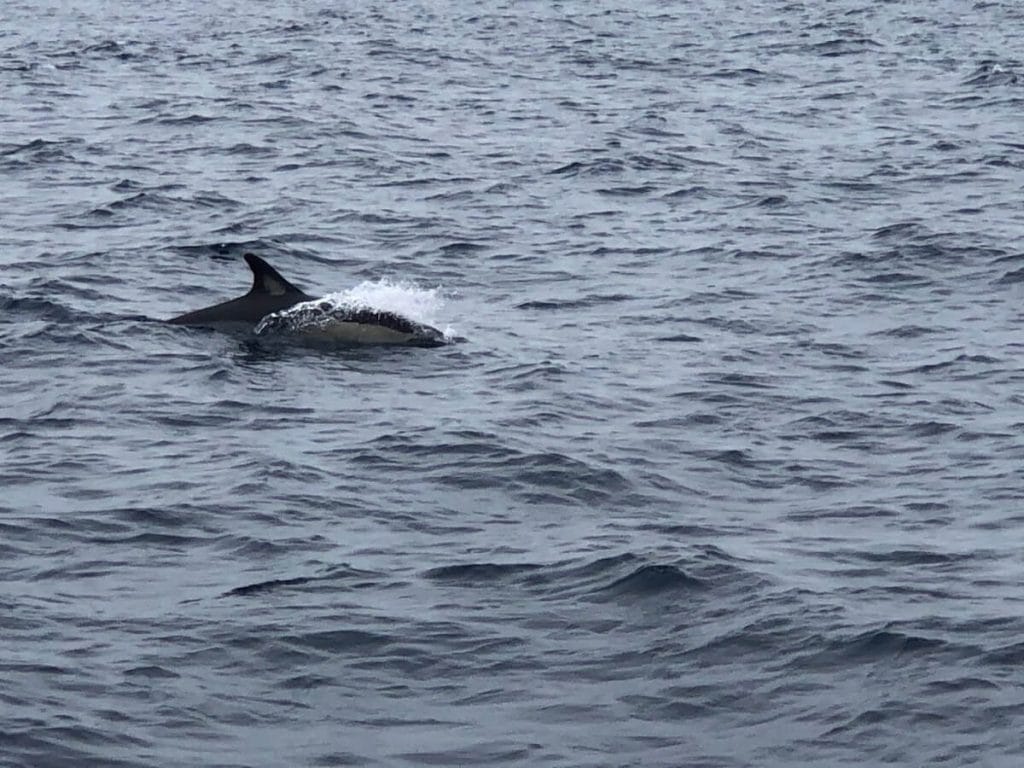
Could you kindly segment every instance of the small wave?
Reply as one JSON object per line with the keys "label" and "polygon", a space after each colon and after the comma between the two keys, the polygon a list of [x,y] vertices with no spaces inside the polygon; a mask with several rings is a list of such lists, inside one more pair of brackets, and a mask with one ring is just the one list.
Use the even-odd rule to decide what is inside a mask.
{"label": "small wave", "polygon": [[173,679],[180,678],[180,675],[163,667],[155,665],[146,665],[128,669],[124,671],[124,675],[128,677],[136,677],[154,680],[161,679]]}
{"label": "small wave", "polygon": [[76,158],[66,149],[71,145],[85,143],[80,139],[71,139],[56,141],[41,139],[36,139],[22,145],[9,145],[4,148],[0,148],[0,157],[5,158],[1,167],[22,167],[67,161],[74,162]]}
{"label": "small wave", "polygon": [[490,246],[484,244],[462,241],[458,241],[442,245],[439,249],[447,256],[452,256],[466,254],[472,254],[486,249]]}
{"label": "small wave", "polygon": [[425,572],[425,577],[434,580],[465,585],[474,585],[493,582],[535,571],[543,566],[530,563],[470,563],[433,568]]}
{"label": "small wave", "polygon": [[[692,162],[688,156],[681,154],[683,152],[698,154],[701,150],[693,145],[688,147],[676,149],[671,152],[660,152],[649,154],[638,154],[630,155],[628,159],[631,168],[643,171],[663,170],[675,173],[687,171]],[[702,189],[700,186],[693,189]]]}
{"label": "small wave", "polygon": [[516,309],[556,310],[585,308],[610,303],[617,303],[632,300],[636,297],[626,294],[617,293],[604,295],[596,294],[579,299],[570,299],[560,300],[556,299],[527,301],[516,305]]}
{"label": "small wave", "polygon": [[495,562],[466,563],[436,567],[425,572],[426,578],[454,586],[487,589],[517,588],[552,599],[568,599],[605,602],[655,597],[668,593],[703,593],[717,586],[728,589],[737,584],[750,585],[752,575],[744,569],[738,560],[716,547],[705,546],[694,551],[683,560],[672,563],[659,563],[630,552],[583,561],[571,560],[547,564],[528,562],[499,563]]}
{"label": "small wave", "polygon": [[911,654],[925,653],[946,648],[950,645],[942,640],[890,630],[882,630],[873,632],[866,632],[844,641],[837,642],[833,648],[845,659],[851,661],[869,661]]}
{"label": "small wave", "polygon": [[862,279],[863,283],[885,285],[910,284],[923,285],[932,282],[929,278],[917,274],[905,272],[897,272],[896,271],[882,273],[866,277]]}
{"label": "small wave", "polygon": [[395,642],[397,638],[387,635],[355,629],[334,629],[300,634],[283,637],[282,641],[295,647],[330,653],[341,653],[355,651],[363,652],[371,648],[377,648]]}
{"label": "small wave", "polygon": [[183,116],[166,116],[146,117],[137,121],[137,124],[141,125],[154,123],[163,125],[176,126],[189,126],[221,121],[225,119],[224,117],[198,114],[198,112]]}
{"label": "small wave", "polygon": [[906,432],[911,435],[917,437],[934,437],[951,432],[954,432],[960,429],[959,425],[931,420],[916,423],[911,425],[906,428]]}
{"label": "small wave", "polygon": [[694,336],[683,333],[669,335],[671,336],[656,337],[654,341],[677,343],[694,343],[704,341],[701,337]]}
{"label": "small wave", "polygon": [[739,68],[725,68],[709,73],[708,77],[716,79],[741,79],[745,81],[776,80],[783,80],[780,76],[771,74],[764,71],[749,67],[741,67]]}
{"label": "small wave", "polygon": [[1024,642],[1017,642],[985,653],[982,657],[982,663],[989,665],[1004,666],[1017,670],[1024,664]]}
{"label": "small wave", "polygon": [[887,336],[897,338],[918,338],[929,335],[933,335],[941,332],[941,329],[932,327],[926,327],[913,324],[908,324],[880,331],[874,332],[868,335],[881,336]]}
{"label": "small wave", "polygon": [[871,235],[873,239],[882,240],[888,240],[893,239],[901,241],[919,237],[926,234],[926,232],[918,221],[907,221],[883,226],[875,230]]}
{"label": "small wave", "polygon": [[596,175],[617,174],[625,171],[625,162],[603,158],[585,162],[574,161],[548,172],[551,174],[571,176],[582,175]]}
{"label": "small wave", "polygon": [[931,373],[957,367],[966,368],[968,363],[975,364],[996,364],[1000,362],[998,359],[983,355],[971,355],[961,354],[949,360],[932,363],[926,363],[902,371],[902,373],[908,374],[913,373]]}
{"label": "small wave", "polygon": [[159,210],[174,206],[177,201],[173,198],[150,191],[140,191],[134,194],[93,209],[90,213],[110,215],[114,212],[139,208],[153,210]]}
{"label": "small wave", "polygon": [[925,688],[935,693],[941,694],[973,690],[998,690],[999,686],[995,683],[986,679],[968,676],[963,676],[952,679],[944,680],[937,680],[926,684]]}
{"label": "small wave", "polygon": [[654,595],[667,591],[705,589],[707,585],[700,579],[691,576],[679,568],[671,565],[645,565],[601,588],[598,594],[619,597],[642,597]]}
{"label": "small wave", "polygon": [[24,298],[0,296],[0,313],[6,316],[22,315],[35,320],[39,320],[62,323],[67,323],[77,319],[77,314],[70,309],[58,303],[43,298],[33,297],[24,297]]}
{"label": "small wave", "polygon": [[186,245],[171,246],[170,250],[175,253],[193,258],[212,256],[217,259],[232,260],[239,258],[246,252],[256,252],[270,256],[275,255],[281,252],[281,248],[273,242],[260,239],[252,240],[222,241],[201,243]]}
{"label": "small wave", "polygon": [[116,54],[121,53],[124,49],[124,43],[112,39],[108,39],[98,43],[83,47],[82,52],[87,53],[111,53]]}
{"label": "small wave", "polygon": [[997,284],[1006,285],[1010,285],[1024,282],[1024,268],[1014,270],[1006,273],[996,281]]}
{"label": "small wave", "polygon": [[372,582],[378,575],[372,572],[359,570],[345,566],[337,566],[322,574],[317,575],[272,579],[251,583],[231,589],[221,595],[223,597],[245,597],[292,588],[327,582],[332,584],[337,588],[336,582],[344,580],[360,579],[356,583],[348,586],[353,587],[363,586]]}
{"label": "small wave", "polygon": [[900,549],[880,553],[862,552],[857,555],[861,559],[873,562],[889,563],[895,565],[911,566],[932,565],[946,565],[965,561],[965,556],[931,551],[922,549]]}
{"label": "small wave", "polygon": [[437,567],[426,572],[427,578],[464,586],[489,586],[498,582],[516,584],[525,589],[552,594],[576,593],[580,591],[598,591],[607,584],[608,574],[612,575],[613,580],[621,569],[639,562],[639,558],[630,552],[582,562],[572,560],[543,565],[534,563],[469,563]]}
{"label": "small wave", "polygon": [[223,150],[225,154],[232,155],[239,155],[264,158],[267,157],[272,157],[277,154],[278,150],[269,146],[259,146],[246,142],[239,142]]}
{"label": "small wave", "polygon": [[811,668],[833,669],[837,667],[898,661],[909,657],[932,656],[951,653],[962,655],[974,651],[943,640],[884,628],[826,642],[824,647],[805,656],[794,664]]}
{"label": "small wave", "polygon": [[789,203],[789,198],[784,195],[768,195],[756,199],[750,204],[756,207],[768,208],[781,207]]}
{"label": "small wave", "polygon": [[636,186],[621,186],[597,189],[597,193],[607,196],[620,197],[628,197],[643,196],[655,192],[659,189],[656,185],[647,184]]}
{"label": "small wave", "polygon": [[36,151],[61,144],[60,142],[44,140],[45,139],[35,139],[24,144],[16,145],[8,145],[0,150],[0,156],[10,156],[24,152]]}
{"label": "small wave", "polygon": [[320,577],[296,577],[285,579],[273,579],[237,587],[225,592],[223,596],[247,596],[275,590],[292,586],[301,586],[317,580]]}
{"label": "small wave", "polygon": [[1016,71],[1017,63],[987,60],[980,63],[976,69],[963,80],[963,85],[975,87],[984,88],[1018,84],[1021,80],[1021,76]]}
{"label": "small wave", "polygon": [[870,38],[838,38],[807,46],[810,51],[824,57],[835,57],[865,53],[883,47],[880,43]]}
{"label": "small wave", "polygon": [[585,503],[595,503],[606,500],[611,496],[623,493],[631,487],[631,483],[621,474],[613,469],[599,466],[559,453],[558,452],[527,454],[506,460],[505,465],[513,482],[529,493],[548,493],[559,499],[564,495]]}
{"label": "small wave", "polygon": [[674,191],[667,193],[662,196],[663,199],[696,198],[703,198],[709,195],[709,191],[707,187],[699,185],[680,188]]}

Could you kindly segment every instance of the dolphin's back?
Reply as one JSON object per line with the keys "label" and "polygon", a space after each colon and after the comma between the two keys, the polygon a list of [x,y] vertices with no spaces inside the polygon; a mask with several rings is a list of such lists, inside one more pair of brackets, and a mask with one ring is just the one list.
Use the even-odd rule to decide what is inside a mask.
{"label": "dolphin's back", "polygon": [[253,284],[249,292],[244,296],[183,314],[168,320],[171,324],[198,326],[227,327],[247,325],[250,329],[266,315],[283,310],[312,298],[282,277],[277,271],[258,256],[248,253],[243,256],[253,272]]}
{"label": "dolphin's back", "polygon": [[201,326],[211,326],[238,324],[253,326],[268,314],[287,308],[298,302],[276,302],[254,301],[247,295],[242,297],[180,315],[169,320],[170,324]]}

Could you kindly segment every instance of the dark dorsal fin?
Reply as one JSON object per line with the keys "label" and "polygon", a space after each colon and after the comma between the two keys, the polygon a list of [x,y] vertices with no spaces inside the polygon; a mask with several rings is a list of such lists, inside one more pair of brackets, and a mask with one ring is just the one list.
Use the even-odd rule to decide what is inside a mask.
{"label": "dark dorsal fin", "polygon": [[244,258],[252,270],[254,275],[253,285],[249,295],[256,294],[267,294],[273,296],[283,296],[291,294],[305,295],[301,290],[286,280],[272,267],[259,257],[251,253],[245,253]]}

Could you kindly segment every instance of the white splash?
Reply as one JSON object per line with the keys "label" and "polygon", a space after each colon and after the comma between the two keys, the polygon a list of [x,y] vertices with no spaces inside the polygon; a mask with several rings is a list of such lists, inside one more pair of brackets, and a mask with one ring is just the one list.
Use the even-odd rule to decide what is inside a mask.
{"label": "white splash", "polygon": [[337,307],[368,308],[393,312],[414,321],[430,325],[437,325],[437,316],[446,303],[439,288],[424,289],[410,282],[402,281],[395,282],[387,278],[374,281],[365,281],[348,290],[327,294],[317,301],[328,301]]}
{"label": "white splash", "polygon": [[[262,319],[255,329],[257,335],[279,332],[307,331],[327,327],[336,321],[338,316],[352,310],[362,310],[366,309],[391,313],[432,329],[440,326],[436,318],[445,305],[441,287],[426,289],[405,281],[395,281],[385,278],[375,281],[365,281],[348,290],[331,293],[272,314]],[[448,324],[441,332],[448,342],[454,337],[454,329]]]}

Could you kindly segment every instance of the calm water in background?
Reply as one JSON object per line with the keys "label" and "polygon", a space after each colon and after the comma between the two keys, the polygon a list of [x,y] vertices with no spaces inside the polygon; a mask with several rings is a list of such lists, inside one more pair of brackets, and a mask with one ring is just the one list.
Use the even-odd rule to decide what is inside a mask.
{"label": "calm water in background", "polygon": [[[1024,401],[1022,386],[1024,11],[1017,2],[651,3],[243,3],[229,2],[13,3],[0,8],[0,761],[5,766],[519,765],[564,766],[1020,765],[1024,757]],[[312,293],[379,285],[466,340],[441,349],[296,350],[152,322],[245,291],[249,249]]]}

